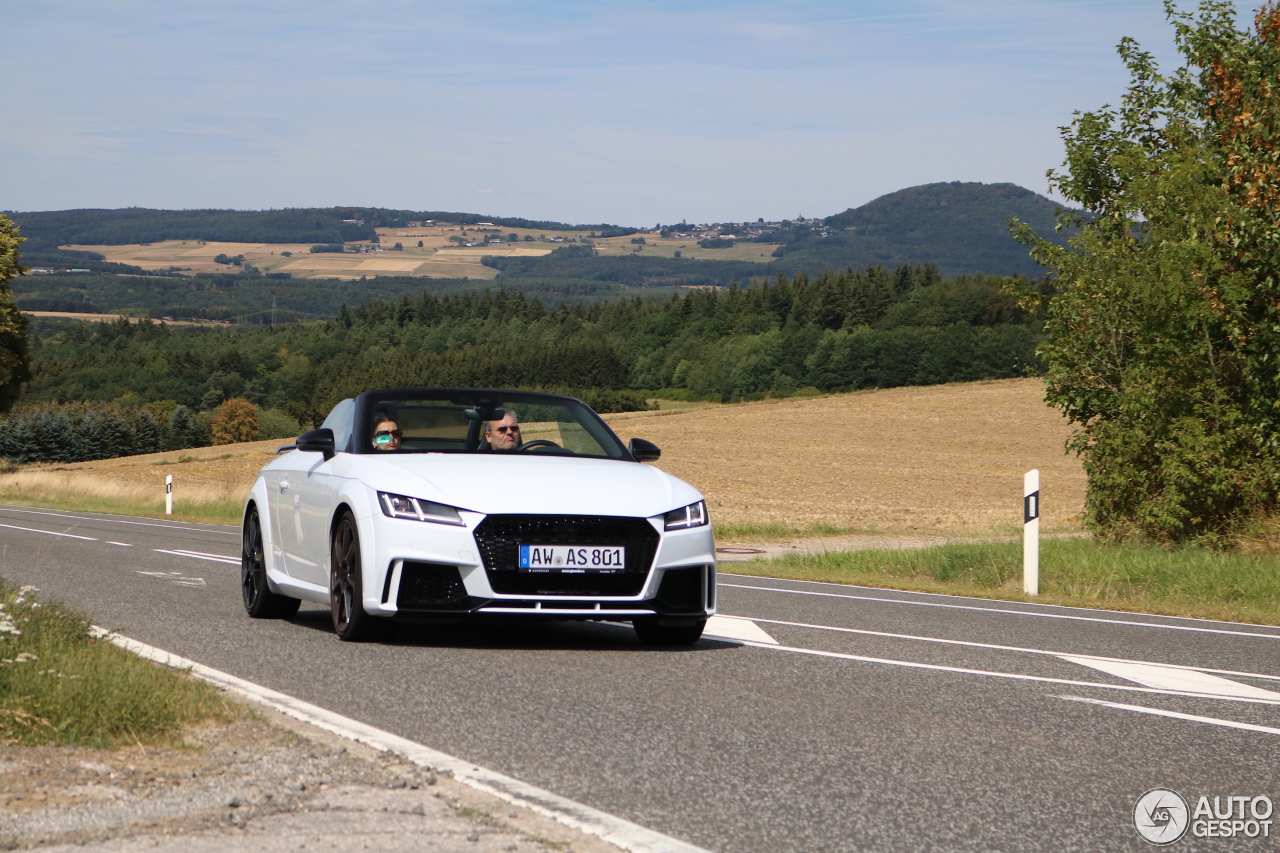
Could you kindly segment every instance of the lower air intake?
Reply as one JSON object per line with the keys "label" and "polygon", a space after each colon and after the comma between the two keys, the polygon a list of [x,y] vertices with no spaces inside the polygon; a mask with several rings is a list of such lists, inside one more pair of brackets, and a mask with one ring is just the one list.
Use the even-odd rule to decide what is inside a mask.
{"label": "lower air intake", "polygon": [[457,566],[407,561],[403,565],[397,601],[398,609],[434,608],[466,602],[467,594]]}

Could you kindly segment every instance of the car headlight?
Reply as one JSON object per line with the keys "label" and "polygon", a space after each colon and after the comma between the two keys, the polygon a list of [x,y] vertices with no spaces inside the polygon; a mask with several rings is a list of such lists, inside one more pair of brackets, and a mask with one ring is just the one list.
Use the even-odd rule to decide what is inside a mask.
{"label": "car headlight", "polygon": [[669,513],[664,514],[665,530],[670,531],[704,526],[710,523],[704,501],[700,501]]}
{"label": "car headlight", "polygon": [[456,508],[418,498],[382,492],[378,492],[378,499],[384,515],[394,518],[420,521],[459,526],[466,526]]}

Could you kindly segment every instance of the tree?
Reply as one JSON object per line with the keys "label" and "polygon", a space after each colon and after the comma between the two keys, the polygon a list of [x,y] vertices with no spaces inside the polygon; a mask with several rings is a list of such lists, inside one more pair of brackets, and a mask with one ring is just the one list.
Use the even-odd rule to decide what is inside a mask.
{"label": "tree", "polygon": [[1063,172],[1050,172],[1051,185],[1084,212],[1060,214],[1060,226],[1075,233],[1063,249],[1021,227],[1017,232],[1055,276],[1040,293],[1024,286],[1023,298],[1046,314],[1047,399],[1078,427],[1069,446],[1081,454],[1088,477],[1087,520],[1095,531],[1113,539],[1134,535],[1160,541],[1226,542],[1261,517],[1271,514],[1280,490],[1280,82],[1280,10],[1269,4],[1258,11],[1252,31],[1239,31],[1231,3],[1204,0],[1195,14],[1181,13],[1167,0],[1165,6],[1185,65],[1166,77],[1132,39],[1118,46],[1132,79],[1119,107],[1079,113],[1062,132],[1067,152]]}
{"label": "tree", "polygon": [[211,426],[214,445],[220,445],[258,440],[259,431],[258,407],[242,398],[232,398],[221,404]]}
{"label": "tree", "polygon": [[27,334],[27,318],[18,310],[9,281],[27,270],[18,263],[18,249],[22,241],[17,228],[8,218],[0,213],[0,413],[8,411],[18,399],[22,384],[31,378],[29,367],[29,348]]}

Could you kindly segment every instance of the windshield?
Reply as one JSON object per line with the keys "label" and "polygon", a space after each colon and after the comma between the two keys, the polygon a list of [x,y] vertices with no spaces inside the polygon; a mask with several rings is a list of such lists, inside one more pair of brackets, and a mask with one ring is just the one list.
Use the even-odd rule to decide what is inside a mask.
{"label": "windshield", "polygon": [[534,453],[631,459],[622,443],[589,407],[568,398],[533,393],[420,389],[368,392],[360,397],[364,410],[362,435],[356,438],[356,453]]}

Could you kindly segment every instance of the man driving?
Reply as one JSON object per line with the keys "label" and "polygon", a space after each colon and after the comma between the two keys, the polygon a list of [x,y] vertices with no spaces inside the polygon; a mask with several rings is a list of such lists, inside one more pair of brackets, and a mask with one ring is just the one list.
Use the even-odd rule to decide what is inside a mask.
{"label": "man driving", "polygon": [[375,429],[372,443],[374,448],[381,451],[393,451],[399,449],[402,433],[396,421],[384,417],[379,420]]}
{"label": "man driving", "polygon": [[522,443],[518,418],[513,410],[507,409],[502,419],[489,421],[484,436],[491,449],[495,451],[512,451],[518,449]]}

